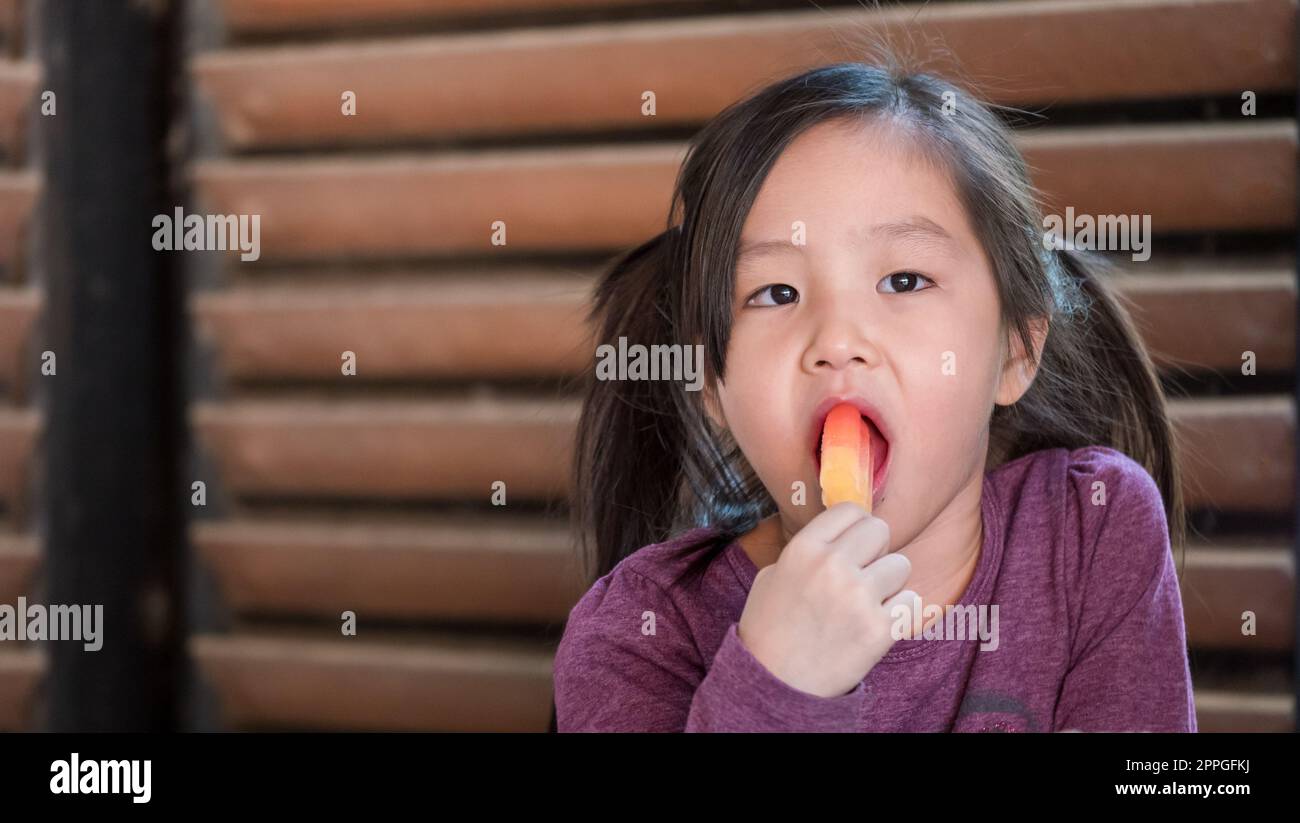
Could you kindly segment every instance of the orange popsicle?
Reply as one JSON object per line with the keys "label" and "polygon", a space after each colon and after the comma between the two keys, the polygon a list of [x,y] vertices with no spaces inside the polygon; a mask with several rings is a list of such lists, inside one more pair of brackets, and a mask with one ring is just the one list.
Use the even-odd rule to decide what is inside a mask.
{"label": "orange popsicle", "polygon": [[825,421],[822,438],[820,480],[823,504],[828,508],[845,500],[856,502],[870,513],[872,506],[872,470],[870,430],[857,409],[852,404],[842,403],[831,410]]}

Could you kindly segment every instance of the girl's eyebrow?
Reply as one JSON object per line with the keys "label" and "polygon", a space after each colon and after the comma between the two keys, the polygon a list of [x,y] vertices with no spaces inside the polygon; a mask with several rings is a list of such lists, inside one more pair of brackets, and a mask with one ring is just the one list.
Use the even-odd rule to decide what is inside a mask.
{"label": "girl's eyebrow", "polygon": [[750,257],[760,257],[785,251],[794,251],[802,254],[803,247],[795,244],[789,240],[771,240],[753,241],[742,244],[736,255],[737,261]]}
{"label": "girl's eyebrow", "polygon": [[[866,236],[883,236],[892,240],[923,240],[935,241],[947,246],[954,253],[959,253],[961,249],[960,245],[952,235],[940,225],[929,218],[921,215],[913,215],[897,220],[876,224],[867,229]],[[739,248],[736,259],[763,257],[772,254],[791,251],[802,253],[803,247],[785,239],[770,239],[743,243]]]}
{"label": "girl's eyebrow", "polygon": [[959,245],[953,236],[941,226],[929,218],[919,215],[913,215],[900,220],[877,224],[869,229],[869,235],[883,235],[892,239],[924,239],[933,240],[951,246],[953,250],[959,250]]}

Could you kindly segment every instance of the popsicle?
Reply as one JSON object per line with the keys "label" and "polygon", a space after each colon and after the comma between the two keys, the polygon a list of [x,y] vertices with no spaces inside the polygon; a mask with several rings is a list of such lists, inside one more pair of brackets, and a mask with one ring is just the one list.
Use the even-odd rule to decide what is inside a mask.
{"label": "popsicle", "polygon": [[872,506],[872,467],[870,430],[858,410],[852,404],[842,403],[831,410],[824,423],[822,438],[820,478],[823,504],[828,508],[845,500],[860,503],[870,514]]}

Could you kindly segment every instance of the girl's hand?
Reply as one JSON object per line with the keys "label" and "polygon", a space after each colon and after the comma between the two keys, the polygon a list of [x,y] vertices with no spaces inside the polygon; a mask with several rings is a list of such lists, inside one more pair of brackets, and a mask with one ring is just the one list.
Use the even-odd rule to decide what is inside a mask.
{"label": "girl's hand", "polygon": [[916,593],[902,588],[911,572],[910,560],[898,553],[889,553],[889,526],[854,503],[844,501],[822,512],[792,538],[776,562],[759,570],[749,594],[738,625],[738,634],[748,651],[779,679],[798,689],[822,697],[840,696],[853,690],[893,644],[891,610],[897,603],[911,604]]}

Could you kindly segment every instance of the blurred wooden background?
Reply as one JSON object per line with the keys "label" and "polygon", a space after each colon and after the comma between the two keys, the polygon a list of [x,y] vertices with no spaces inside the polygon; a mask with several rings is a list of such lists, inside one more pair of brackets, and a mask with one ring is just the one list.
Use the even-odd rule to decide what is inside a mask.
{"label": "blurred wooden background", "polygon": [[[869,25],[929,52],[949,51],[977,92],[997,103],[1044,111],[1042,123],[1017,123],[1022,146],[1052,209],[1153,215],[1154,256],[1119,276],[1174,394],[1196,531],[1181,577],[1201,730],[1293,730],[1296,122],[1295,1],[1191,0],[940,2],[871,12],[851,3],[570,0],[203,0],[192,3],[190,211],[262,215],[262,259],[196,261],[190,309],[195,326],[194,476],[209,488],[191,528],[200,603],[190,647],[205,700],[197,725],[222,728],[545,730],[550,714],[552,652],[569,609],[581,593],[564,518],[569,440],[578,413],[573,380],[594,356],[583,321],[590,280],[603,260],[662,228],[675,173],[693,129],[728,103],[792,70],[864,56],[857,33]],[[0,411],[0,494],[10,530],[0,537],[0,603],[39,589],[40,545],[22,515],[40,424],[21,387],[40,349],[31,332],[41,304],[39,285],[24,282],[21,237],[40,177],[25,165],[20,136],[38,101],[39,61],[12,36],[0,73],[0,251],[10,263],[0,294],[0,380],[17,389]],[[0,648],[0,728],[30,727],[41,688],[41,653]],[[340,636],[340,613],[356,612],[358,636]],[[0,15],[11,35],[22,11],[10,0]],[[1244,610],[1258,614],[1258,635],[1241,636]],[[1256,352],[1258,375],[1241,375],[1242,352]],[[505,482],[508,505],[490,505],[494,481]],[[508,245],[490,243],[495,220],[506,222]],[[1242,92],[1256,93],[1258,114],[1242,115]],[[640,114],[645,90],[656,93],[657,115]],[[341,114],[343,92],[355,92],[356,116]],[[356,353],[357,374],[340,373],[345,351]]]}
{"label": "blurred wooden background", "polygon": [[[41,176],[30,159],[26,138],[27,126],[39,102],[37,90],[41,72],[38,62],[25,56],[20,9],[15,0],[0,1],[0,603],[16,607],[20,595],[34,600],[41,554],[30,491],[34,478],[34,459],[42,422],[30,389],[30,375],[37,372],[40,349],[33,339],[34,324],[43,304],[42,292],[27,275],[26,242],[32,210],[41,190]],[[7,641],[0,644],[0,730],[28,728],[33,721],[32,702],[47,663],[38,643]]]}

